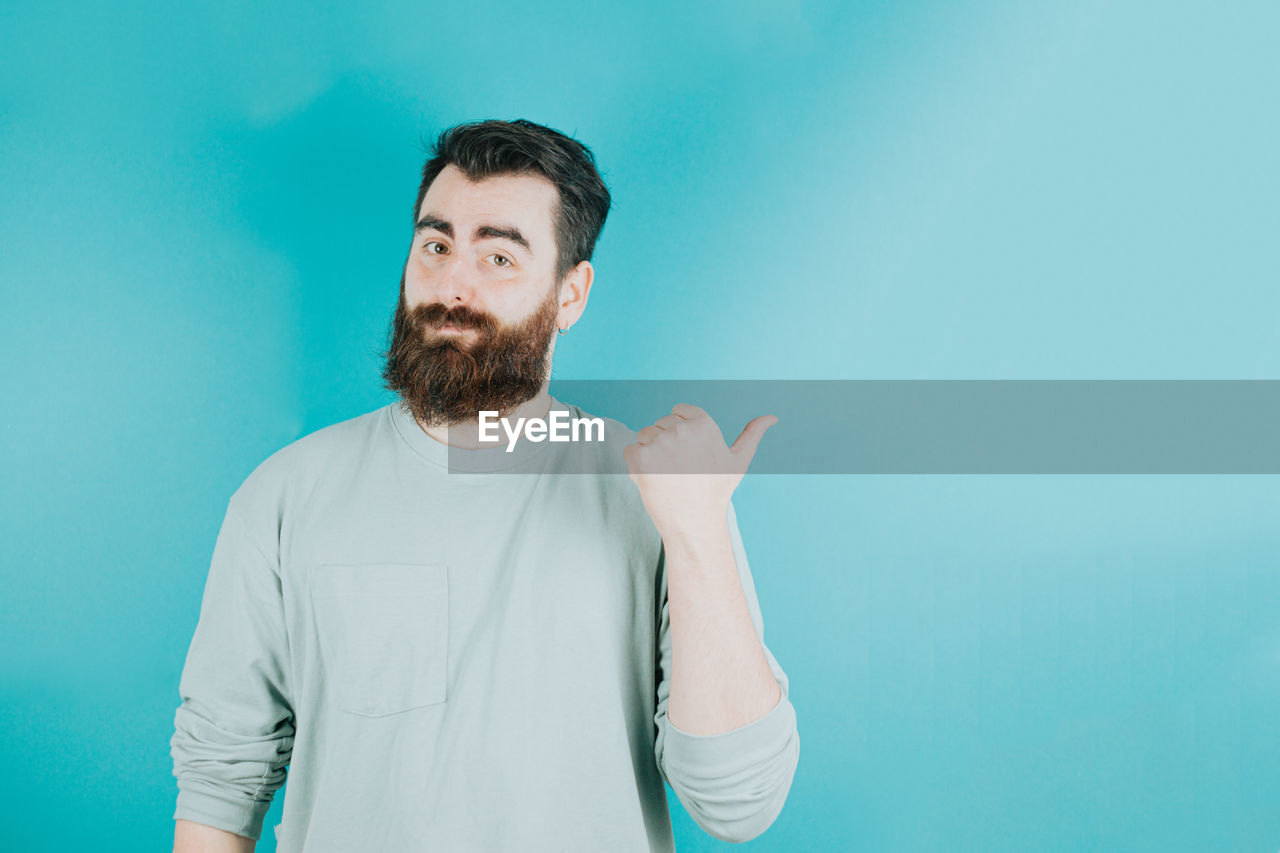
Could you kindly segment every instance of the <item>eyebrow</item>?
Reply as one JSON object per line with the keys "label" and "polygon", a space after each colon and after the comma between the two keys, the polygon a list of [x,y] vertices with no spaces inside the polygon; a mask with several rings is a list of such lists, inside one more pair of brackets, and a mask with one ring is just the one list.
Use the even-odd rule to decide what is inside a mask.
{"label": "eyebrow", "polygon": [[[528,254],[533,255],[530,245],[519,229],[513,226],[484,224],[476,227],[472,239],[479,240],[493,238],[505,239],[522,247]],[[417,222],[415,226],[415,236],[424,230],[432,229],[439,231],[450,238],[454,238],[454,229],[451,223],[432,214],[425,214]]]}

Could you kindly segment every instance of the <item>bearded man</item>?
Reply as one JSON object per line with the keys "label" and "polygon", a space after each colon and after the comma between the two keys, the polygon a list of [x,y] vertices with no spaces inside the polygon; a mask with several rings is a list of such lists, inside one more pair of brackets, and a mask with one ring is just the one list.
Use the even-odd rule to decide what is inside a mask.
{"label": "bearded man", "polygon": [[[479,412],[543,419],[553,412],[590,416],[548,395],[554,343],[583,315],[594,276],[591,258],[611,202],[588,148],[555,130],[520,120],[474,122],[444,131],[424,168],[382,375],[395,402],[303,437],[262,462],[231,497],[214,549],[198,621],[182,674],[171,752],[178,784],[175,851],[253,850],[274,794],[289,776],[277,838],[282,853],[341,851],[672,851],[666,782],[702,829],[721,840],[749,841],[771,826],[785,802],[798,761],[799,739],[786,676],[763,641],[763,623],[730,499],[771,419],[756,418],[730,447],[706,412],[686,403],[637,433],[608,418],[605,442],[573,452],[594,454],[602,471],[624,458],[630,477],[564,475],[568,448],[530,439],[495,448],[481,440]],[[693,457],[709,465],[707,476],[671,475],[678,462]]]}

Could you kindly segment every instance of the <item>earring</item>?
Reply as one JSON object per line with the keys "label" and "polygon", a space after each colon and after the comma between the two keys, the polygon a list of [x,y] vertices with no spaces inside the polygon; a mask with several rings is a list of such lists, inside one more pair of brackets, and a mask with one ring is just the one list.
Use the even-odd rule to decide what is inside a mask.
{"label": "earring", "polygon": [[557,335],[561,336],[565,335],[567,332],[567,328],[560,328]]}

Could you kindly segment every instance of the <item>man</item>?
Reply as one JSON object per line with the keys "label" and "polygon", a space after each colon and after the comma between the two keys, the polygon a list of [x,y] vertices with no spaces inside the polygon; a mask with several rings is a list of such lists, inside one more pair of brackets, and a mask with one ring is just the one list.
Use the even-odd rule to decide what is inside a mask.
{"label": "man", "polygon": [[[666,780],[699,826],[722,840],[745,841],[765,831],[783,807],[798,761],[799,740],[785,675],[764,643],[761,617],[730,498],[771,418],[756,418],[730,448],[706,413],[686,403],[637,433],[609,419],[606,441],[574,447],[604,469],[624,458],[629,476],[564,476],[566,445],[522,440],[509,449],[483,442],[478,412],[495,410],[508,419],[585,413],[548,395],[554,341],[582,316],[594,275],[591,257],[611,201],[588,149],[556,131],[528,122],[485,121],[444,131],[423,173],[383,378],[398,401],[297,440],[265,460],[232,496],[216,543],[197,625],[183,672],[171,748],[179,786],[174,850],[253,850],[271,800],[290,772],[281,824],[275,828],[279,851],[672,851]],[[704,474],[671,476],[693,458]]]}

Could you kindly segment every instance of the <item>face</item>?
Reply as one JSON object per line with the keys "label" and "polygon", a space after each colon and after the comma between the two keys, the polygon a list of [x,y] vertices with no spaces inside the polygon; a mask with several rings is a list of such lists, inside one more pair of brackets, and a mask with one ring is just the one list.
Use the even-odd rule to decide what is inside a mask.
{"label": "face", "polygon": [[572,313],[572,304],[561,305],[553,280],[557,251],[552,222],[559,196],[553,183],[538,175],[501,175],[474,182],[450,164],[432,182],[420,208],[413,245],[405,266],[384,377],[390,387],[402,395],[418,419],[426,426],[449,425],[476,418],[478,410],[508,412],[537,395],[548,378],[552,343],[563,313]]}

